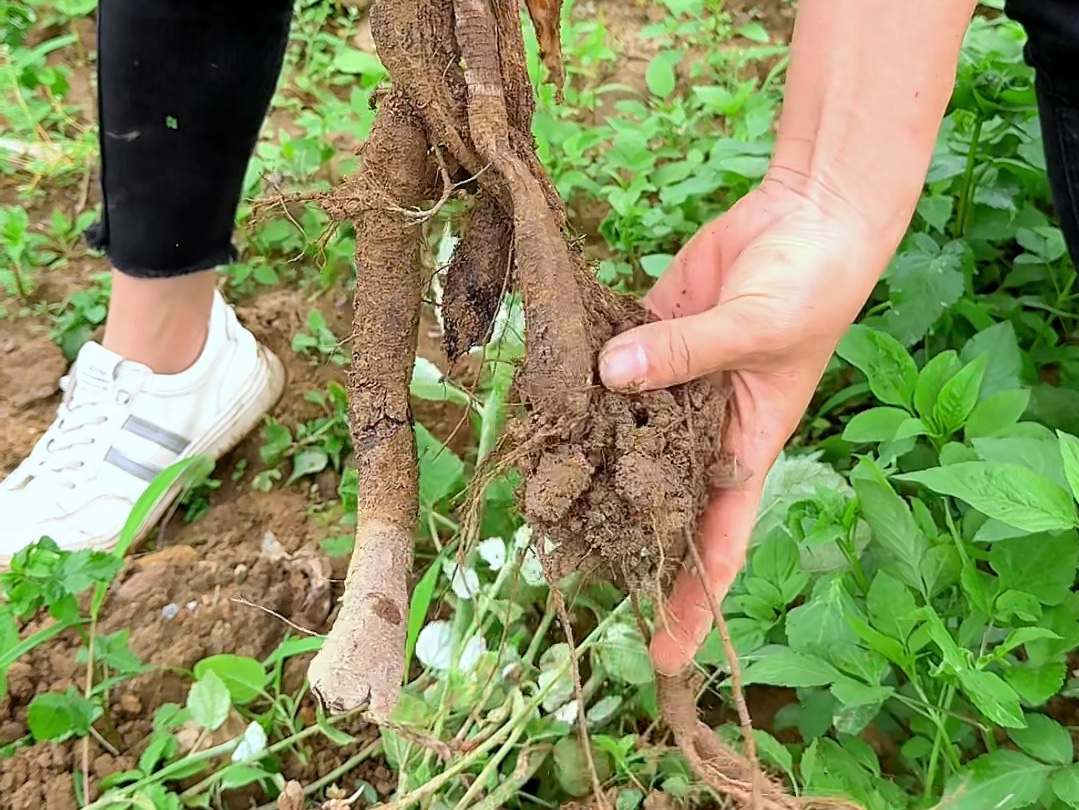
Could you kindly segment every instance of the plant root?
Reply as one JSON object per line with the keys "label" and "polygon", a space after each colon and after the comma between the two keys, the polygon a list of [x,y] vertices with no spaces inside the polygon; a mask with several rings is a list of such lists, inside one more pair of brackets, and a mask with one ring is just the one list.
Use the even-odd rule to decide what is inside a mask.
{"label": "plant root", "polygon": [[413,535],[418,516],[418,475],[408,387],[415,359],[421,292],[419,267],[421,230],[406,218],[373,204],[389,188],[408,207],[416,208],[433,193],[434,178],[426,134],[406,97],[393,92],[379,110],[372,133],[362,152],[362,171],[338,194],[357,223],[357,278],[354,308],[353,362],[349,381],[351,430],[359,467],[359,497],[356,542],[336,622],[307,672],[312,689],[324,706],[334,713],[350,712],[368,703],[372,716],[385,720],[396,703],[403,676],[403,656],[408,610],[407,578],[411,570]]}
{"label": "plant root", "polygon": [[[448,267],[444,301],[445,347],[452,361],[486,340],[506,289],[520,289],[524,303],[526,357],[514,385],[522,409],[475,477],[462,525],[463,544],[477,532],[484,483],[512,464],[522,473],[521,510],[533,533],[569,639],[573,636],[558,586],[564,575],[581,570],[607,576],[634,595],[664,593],[694,551],[691,541],[715,483],[729,466],[719,439],[730,407],[728,390],[703,380],[665,390],[619,395],[596,386],[596,358],[605,341],[652,318],[634,298],[618,295],[596,281],[567,228],[564,207],[537,157],[530,126],[535,103],[526,68],[518,0],[378,0],[371,13],[372,35],[393,86],[379,101],[378,114],[358,174],[320,201],[333,218],[357,223],[357,273],[350,414],[360,478],[357,541],[337,621],[309,672],[313,690],[332,713],[347,712],[368,702],[370,715],[383,722],[395,704],[402,680],[412,541],[418,514],[418,477],[408,392],[415,351],[421,284],[418,259],[423,223],[455,192],[473,196],[465,230]],[[714,788],[753,810],[846,807],[843,803],[809,802],[791,797],[756,766],[747,711],[739,705],[749,758],[741,757],[698,721],[686,674],[658,678],[660,705],[691,766]],[[563,78],[559,45],[559,0],[527,0],[550,78],[559,86]],[[582,735],[586,733],[579,672],[575,665]]]}

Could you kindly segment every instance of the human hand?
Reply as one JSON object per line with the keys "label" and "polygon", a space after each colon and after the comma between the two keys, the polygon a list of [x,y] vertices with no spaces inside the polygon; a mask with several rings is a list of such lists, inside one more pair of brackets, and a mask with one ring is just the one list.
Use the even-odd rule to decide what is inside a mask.
{"label": "human hand", "polygon": [[[832,353],[875,285],[896,246],[882,241],[852,207],[820,193],[813,199],[771,178],[726,213],[704,227],[677,255],[668,270],[645,298],[645,305],[664,320],[613,337],[600,354],[600,374],[610,389],[650,389],[670,386],[708,375],[726,379],[733,388],[734,410],[723,435],[723,447],[748,474],[729,488],[717,491],[704,516],[699,538],[705,580],[719,603],[744,563],[750,533],[756,521],[765,476],[798,425]],[[697,571],[682,571],[676,582],[651,650],[658,671],[673,675],[689,663],[714,621],[709,601]]]}

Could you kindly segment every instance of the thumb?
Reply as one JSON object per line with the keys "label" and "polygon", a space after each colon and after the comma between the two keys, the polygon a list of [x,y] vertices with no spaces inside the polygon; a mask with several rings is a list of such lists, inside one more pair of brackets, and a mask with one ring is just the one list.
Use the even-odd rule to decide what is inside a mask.
{"label": "thumb", "polygon": [[646,390],[666,387],[687,382],[709,374],[739,367],[753,338],[752,321],[736,299],[695,315],[655,322],[632,329],[611,339],[599,354],[599,370],[603,384],[613,390]]}

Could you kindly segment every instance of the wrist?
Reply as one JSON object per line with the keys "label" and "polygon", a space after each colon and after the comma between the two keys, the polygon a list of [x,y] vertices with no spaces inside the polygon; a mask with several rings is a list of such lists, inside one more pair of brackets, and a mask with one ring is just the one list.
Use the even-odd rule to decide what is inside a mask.
{"label": "wrist", "polygon": [[873,194],[866,194],[857,185],[826,171],[814,171],[780,161],[779,150],[760,186],[764,193],[777,192],[794,195],[820,217],[827,230],[837,233],[859,253],[874,257],[868,264],[881,272],[903,239],[913,215],[921,189],[921,183],[911,184],[912,188],[887,190],[879,189]]}

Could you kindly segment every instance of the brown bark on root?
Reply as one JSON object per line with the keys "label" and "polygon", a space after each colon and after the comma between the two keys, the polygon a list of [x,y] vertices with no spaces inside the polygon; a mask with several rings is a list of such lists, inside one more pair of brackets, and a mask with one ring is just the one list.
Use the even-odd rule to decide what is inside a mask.
{"label": "brown bark on root", "polygon": [[[382,102],[358,177],[323,201],[329,213],[356,221],[358,249],[351,416],[360,474],[360,499],[356,547],[337,623],[309,671],[312,686],[329,710],[343,713],[369,702],[376,719],[388,716],[401,685],[412,538],[417,515],[417,470],[408,399],[420,297],[417,260],[422,202],[460,190],[479,195],[449,269],[444,314],[447,353],[455,358],[486,338],[503,290],[511,280],[524,295],[526,359],[515,385],[525,411],[511,423],[503,449],[475,478],[487,482],[500,465],[513,464],[523,472],[522,511],[540,541],[540,555],[553,588],[566,573],[583,570],[613,578],[635,595],[663,593],[681,568],[720,462],[720,437],[729,397],[706,381],[635,395],[616,394],[594,386],[596,354],[611,336],[649,320],[641,305],[598,284],[565,230],[565,210],[538,160],[530,130],[534,101],[527,75],[517,0],[380,0],[372,12],[372,34],[394,86]],[[684,679],[659,678],[660,699],[679,744],[694,768],[719,791],[765,810],[842,806],[798,801],[719,741],[698,721],[692,693]],[[528,0],[551,76],[559,81],[558,0]]]}
{"label": "brown bark on root", "polygon": [[399,214],[386,212],[391,198],[398,208],[417,207],[432,193],[426,134],[405,98],[395,93],[384,102],[362,153],[363,167],[357,178],[337,193],[339,204],[357,221],[357,279],[354,306],[353,361],[349,384],[351,430],[359,466],[359,499],[356,543],[337,619],[319,654],[312,660],[308,675],[313,691],[331,712],[348,712],[369,703],[373,716],[385,719],[396,703],[403,676],[403,654],[408,612],[407,582],[412,560],[413,531],[418,512],[418,477],[408,388],[415,359],[421,290],[419,263],[422,230]]}

